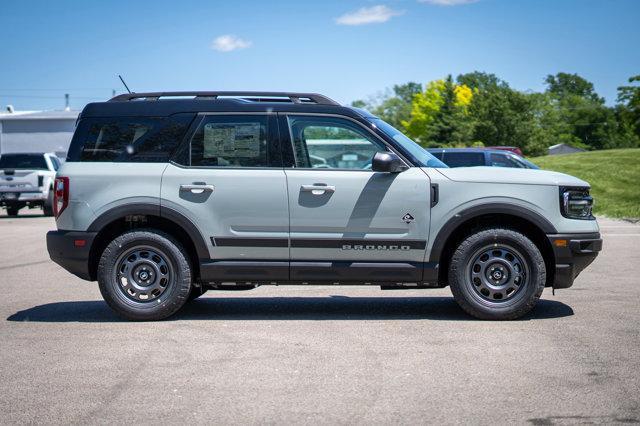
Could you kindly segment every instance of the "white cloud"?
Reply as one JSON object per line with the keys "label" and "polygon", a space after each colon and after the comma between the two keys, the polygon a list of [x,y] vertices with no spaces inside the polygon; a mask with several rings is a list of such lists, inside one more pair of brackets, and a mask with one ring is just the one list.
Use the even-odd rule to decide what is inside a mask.
{"label": "white cloud", "polygon": [[342,25],[352,25],[352,26],[386,22],[393,17],[401,15],[405,12],[394,10],[384,5],[378,5],[370,7],[364,7],[352,12],[347,13],[335,19],[335,23]]}
{"label": "white cloud", "polygon": [[214,39],[211,45],[212,49],[222,52],[229,52],[235,50],[248,48],[252,45],[252,41],[245,40],[234,35],[226,34],[228,35],[221,35]]}
{"label": "white cloud", "polygon": [[453,6],[472,3],[479,1],[477,0],[417,0],[422,3],[427,3],[435,5],[446,6]]}

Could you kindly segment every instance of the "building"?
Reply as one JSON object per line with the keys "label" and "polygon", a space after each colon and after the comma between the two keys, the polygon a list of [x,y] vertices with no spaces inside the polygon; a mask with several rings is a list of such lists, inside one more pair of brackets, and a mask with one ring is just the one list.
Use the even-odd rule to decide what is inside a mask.
{"label": "building", "polygon": [[568,154],[573,153],[580,152],[584,152],[585,150],[580,148],[574,147],[570,145],[564,143],[560,143],[549,147],[548,150],[548,155]]}
{"label": "building", "polygon": [[14,111],[10,106],[6,112],[0,113],[0,154],[15,152],[54,152],[61,158],[65,158],[72,138],[79,111],[66,110],[62,111]]}

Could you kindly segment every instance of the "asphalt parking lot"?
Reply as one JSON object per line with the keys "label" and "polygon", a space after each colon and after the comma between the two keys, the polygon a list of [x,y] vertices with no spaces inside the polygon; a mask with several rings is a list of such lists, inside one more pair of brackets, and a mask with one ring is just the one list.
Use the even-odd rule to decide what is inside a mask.
{"label": "asphalt parking lot", "polygon": [[383,291],[365,287],[262,287],[249,292],[211,292],[168,321],[152,323],[132,323],[119,320],[101,299],[97,286],[74,277],[47,259],[44,233],[55,226],[53,219],[26,215],[11,220],[0,210],[0,424],[49,423],[212,423],[216,424],[297,423],[347,424],[358,423],[529,423],[537,425],[588,423],[640,423],[640,225],[614,221],[601,221],[605,249],[595,263],[578,278],[572,289],[555,292],[546,289],[537,308],[523,320],[508,322],[483,322],[468,317],[456,305],[448,290]]}

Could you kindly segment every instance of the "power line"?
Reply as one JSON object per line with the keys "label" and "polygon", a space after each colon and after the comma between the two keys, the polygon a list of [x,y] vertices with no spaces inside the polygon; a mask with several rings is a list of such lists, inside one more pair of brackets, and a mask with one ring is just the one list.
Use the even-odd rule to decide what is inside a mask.
{"label": "power line", "polygon": [[76,88],[58,89],[48,88],[50,89],[36,88],[0,88],[0,91],[32,91],[30,92],[37,91],[47,91],[70,92],[76,91],[97,90],[113,90],[113,86],[108,88]]}
{"label": "power line", "polygon": [[[65,95],[55,96],[45,96],[23,95],[0,94],[0,97],[9,98],[15,98],[38,99],[63,99]],[[91,97],[86,97],[69,95],[71,99],[95,100],[108,98],[108,96],[102,97],[97,96]]]}

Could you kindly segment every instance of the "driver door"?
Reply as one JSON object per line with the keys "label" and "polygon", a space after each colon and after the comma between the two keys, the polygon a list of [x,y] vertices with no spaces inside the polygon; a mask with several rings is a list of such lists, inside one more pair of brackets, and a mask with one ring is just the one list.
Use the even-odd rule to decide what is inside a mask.
{"label": "driver door", "polygon": [[422,280],[422,269],[429,228],[429,177],[420,169],[414,166],[401,173],[381,173],[371,171],[371,162],[375,152],[391,150],[384,141],[357,121],[338,116],[286,114],[279,117],[285,148],[290,147],[294,162],[285,168],[288,189],[290,220],[290,276],[292,281],[313,282],[418,282]]}

